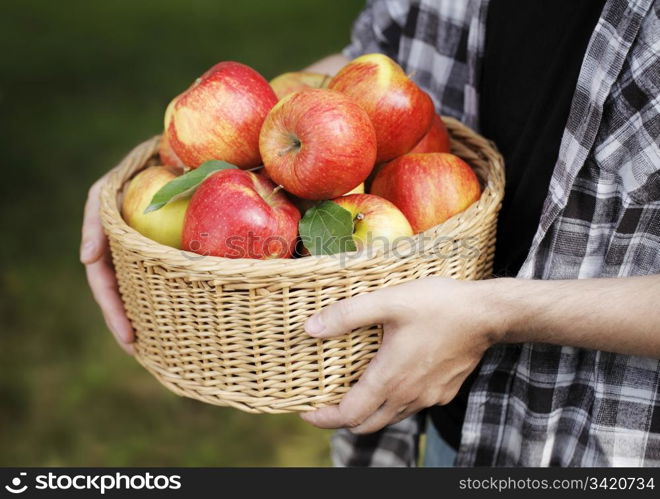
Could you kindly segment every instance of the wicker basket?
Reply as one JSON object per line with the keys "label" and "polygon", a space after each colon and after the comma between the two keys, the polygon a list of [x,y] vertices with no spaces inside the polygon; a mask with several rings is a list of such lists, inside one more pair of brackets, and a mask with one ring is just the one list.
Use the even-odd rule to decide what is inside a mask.
{"label": "wicker basket", "polygon": [[485,188],[480,200],[462,213],[391,250],[382,250],[374,254],[349,254],[273,260],[230,259],[200,256],[160,245],[140,235],[123,221],[119,209],[123,185],[137,172],[155,161],[159,136],[140,144],[109,174],[101,195],[101,217],[109,240],[122,298],[137,335],[135,347],[137,360],[164,385],[177,394],[221,406],[230,406],[249,412],[270,413],[297,412],[337,403],[356,380],[380,346],[381,327],[361,328],[342,338],[326,340],[313,339],[302,330],[306,318],[326,305],[340,299],[427,276],[443,276],[461,279],[482,279],[491,273],[497,215],[503,194],[504,178],[502,158],[490,143],[452,118],[444,119],[451,135],[453,151],[473,166]]}

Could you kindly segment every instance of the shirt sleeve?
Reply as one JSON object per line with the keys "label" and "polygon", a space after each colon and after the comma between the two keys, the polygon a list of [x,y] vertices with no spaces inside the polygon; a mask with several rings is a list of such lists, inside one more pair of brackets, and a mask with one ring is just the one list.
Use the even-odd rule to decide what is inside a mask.
{"label": "shirt sleeve", "polygon": [[367,0],[367,4],[354,22],[351,35],[351,43],[343,49],[343,55],[351,59],[367,53],[382,53],[392,58],[397,59],[400,41],[410,6],[409,0]]}

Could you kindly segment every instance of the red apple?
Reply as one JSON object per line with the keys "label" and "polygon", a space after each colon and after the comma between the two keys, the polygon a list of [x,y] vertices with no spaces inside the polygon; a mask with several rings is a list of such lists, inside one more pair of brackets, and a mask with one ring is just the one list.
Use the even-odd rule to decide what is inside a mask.
{"label": "red apple", "polygon": [[300,198],[317,200],[333,198],[348,192],[364,181],[373,167],[376,154],[376,134],[367,113],[357,104],[341,93],[324,89],[308,89],[293,93],[281,100],[271,111],[265,121],[260,136],[260,149],[267,174],[273,181]]}
{"label": "red apple", "polygon": [[214,159],[227,161],[241,168],[249,168],[261,164],[259,149],[259,133],[265,117],[277,101],[277,97],[268,83],[260,74],[248,66],[235,62],[222,62],[215,65],[194,82],[192,86],[180,95],[174,104],[169,124],[166,131],[169,144],[178,157],[187,165],[193,168],[208,160]]}
{"label": "red apple", "polygon": [[164,132],[161,138],[161,141],[159,145],[159,156],[163,164],[169,166],[181,167],[185,166],[181,160],[172,149],[169,143],[167,131],[172,117],[174,106],[179,96],[177,96],[167,106],[164,118]]}
{"label": "red apple", "polygon": [[470,166],[457,156],[449,153],[415,153],[402,156],[384,165],[373,180],[370,193],[384,197],[393,203],[404,213],[416,234],[443,222],[454,215],[462,211],[480,198],[481,190],[478,178]]}
{"label": "red apple", "polygon": [[288,72],[271,79],[270,84],[278,98],[281,99],[293,92],[307,88],[325,88],[329,82],[331,76],[324,74],[309,72]]}
{"label": "red apple", "polygon": [[163,165],[170,166],[181,167],[185,166],[181,160],[172,149],[167,138],[167,134],[163,134],[159,146],[159,156],[161,161]]}
{"label": "red apple", "polygon": [[409,153],[419,153],[450,152],[450,138],[446,126],[439,115],[435,113],[431,127],[424,137],[422,139]]}
{"label": "red apple", "polygon": [[403,213],[392,203],[381,197],[370,194],[350,194],[331,200],[350,212],[353,219],[354,227],[353,238],[359,250],[369,246],[380,246],[394,243],[398,238],[409,237],[413,235],[412,228]]}
{"label": "red apple", "polygon": [[330,82],[328,88],[342,92],[351,97],[366,110],[374,125],[376,131],[378,151],[376,160],[378,163],[391,160],[410,151],[424,136],[430,128],[434,113],[434,106],[431,98],[412,81],[395,61],[382,54],[367,54],[357,58],[345,66]]}
{"label": "red apple", "polygon": [[262,259],[291,257],[295,247],[300,213],[281,191],[270,181],[255,173],[234,169],[230,169],[217,172],[208,177],[197,189],[190,200],[184,223],[183,234],[183,249],[200,254],[232,258],[251,258]]}

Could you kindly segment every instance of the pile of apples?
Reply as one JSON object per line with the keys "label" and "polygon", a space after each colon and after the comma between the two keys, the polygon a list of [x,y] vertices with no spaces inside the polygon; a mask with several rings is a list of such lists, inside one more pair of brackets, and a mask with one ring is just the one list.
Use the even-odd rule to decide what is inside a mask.
{"label": "pile of apples", "polygon": [[[252,68],[236,62],[220,62],[211,68],[168,105],[159,155],[163,166],[151,166],[134,177],[125,191],[121,212],[129,225],[157,242],[200,254],[236,258],[281,258],[320,253],[299,243],[299,226],[317,216],[321,227],[327,228],[319,207],[329,202],[346,211],[351,221],[350,232],[357,249],[373,241],[393,240],[422,232],[464,210],[481,197],[480,183],[470,166],[449,151],[449,136],[428,94],[414,83],[396,62],[381,54],[368,54],[351,61],[333,77],[312,73],[285,73],[268,82]],[[214,171],[154,209],[156,194],[166,192],[168,185],[209,162],[226,162],[228,167]]]}

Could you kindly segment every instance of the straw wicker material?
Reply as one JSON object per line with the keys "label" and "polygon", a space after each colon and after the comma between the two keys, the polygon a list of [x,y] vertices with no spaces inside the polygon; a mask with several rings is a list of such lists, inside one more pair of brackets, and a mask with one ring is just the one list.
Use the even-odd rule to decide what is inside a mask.
{"label": "straw wicker material", "polygon": [[460,279],[480,279],[490,275],[495,241],[496,219],[503,193],[504,177],[502,158],[490,143],[453,119],[444,118],[452,139],[452,151],[472,165],[485,187],[481,199],[464,212],[414,238],[373,254],[362,253],[273,260],[230,259],[202,256],[163,246],[144,237],[124,223],[119,210],[123,186],[137,172],[155,161],[159,136],[138,145],[108,176],[101,193],[101,217],[109,240],[122,298],[137,335],[135,347],[137,360],[166,387],[178,394],[221,406],[231,406],[248,412],[275,413],[303,411],[339,402],[377,351],[381,337],[381,327],[362,328],[338,339],[320,340],[309,337],[303,330],[304,321],[313,313],[338,300],[426,276],[442,276]]}

